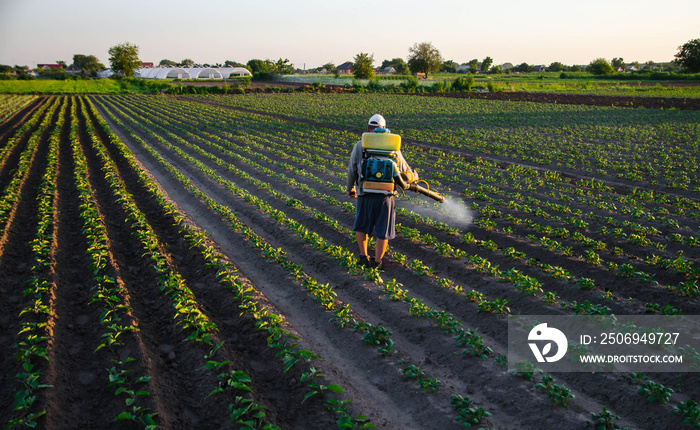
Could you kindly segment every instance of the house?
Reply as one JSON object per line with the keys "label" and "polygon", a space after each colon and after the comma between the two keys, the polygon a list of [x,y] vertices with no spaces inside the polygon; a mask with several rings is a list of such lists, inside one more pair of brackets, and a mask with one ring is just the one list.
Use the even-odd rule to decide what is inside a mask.
{"label": "house", "polygon": [[625,69],[625,72],[629,72],[638,71],[639,69],[633,65],[627,65]]}
{"label": "house", "polygon": [[467,64],[461,64],[457,67],[456,72],[461,73],[465,73],[470,71],[471,69],[471,67]]}
{"label": "house", "polygon": [[141,68],[152,68],[154,67],[154,63],[150,62],[141,62]]}
{"label": "house", "polygon": [[536,66],[532,66],[532,72],[545,72],[546,70],[546,66],[542,65],[534,65]]}
{"label": "house", "polygon": [[50,69],[60,69],[63,67],[59,64],[37,64],[37,69],[45,69],[43,70]]}
{"label": "house", "polygon": [[350,62],[345,62],[337,67],[338,74],[344,75],[343,74],[349,75],[353,73],[352,68],[354,67],[354,63]]}

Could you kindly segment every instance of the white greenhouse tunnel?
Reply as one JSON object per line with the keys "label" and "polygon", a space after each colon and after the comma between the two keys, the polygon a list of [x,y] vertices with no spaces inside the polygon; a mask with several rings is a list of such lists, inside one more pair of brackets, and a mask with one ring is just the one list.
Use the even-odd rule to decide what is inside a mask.
{"label": "white greenhouse tunnel", "polygon": [[246,69],[241,67],[213,68],[201,68],[157,67],[155,68],[141,68],[136,70],[136,77],[155,79],[226,79],[232,76],[251,76],[251,72]]}

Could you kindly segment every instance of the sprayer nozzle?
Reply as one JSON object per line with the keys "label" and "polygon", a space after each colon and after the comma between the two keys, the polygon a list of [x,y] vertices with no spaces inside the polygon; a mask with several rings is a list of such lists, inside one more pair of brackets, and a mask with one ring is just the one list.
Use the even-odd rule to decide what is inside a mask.
{"label": "sprayer nozzle", "polygon": [[412,191],[417,192],[433,199],[441,203],[444,203],[445,197],[438,193],[429,190],[425,188],[415,184],[410,184],[408,188]]}

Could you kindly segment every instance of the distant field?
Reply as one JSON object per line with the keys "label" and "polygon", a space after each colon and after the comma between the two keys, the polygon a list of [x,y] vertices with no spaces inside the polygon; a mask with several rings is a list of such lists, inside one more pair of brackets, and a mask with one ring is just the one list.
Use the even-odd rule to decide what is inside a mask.
{"label": "distant field", "polygon": [[20,81],[16,80],[8,81],[0,81],[0,93],[23,94],[41,93],[44,94],[87,94],[91,93],[110,94],[114,94],[124,92],[119,82],[111,79],[104,79],[102,80],[42,80]]}
{"label": "distant field", "polygon": [[[474,85],[476,89],[504,92],[558,93],[592,95],[657,97],[672,98],[700,98],[700,80],[659,81],[653,80],[602,80],[586,74],[574,74],[572,79],[560,79],[558,72],[526,75],[475,75]],[[191,85],[222,85],[224,81],[183,81],[135,79],[121,80],[103,79],[101,80],[64,80],[0,81],[0,93],[11,94],[103,94],[138,93],[160,91],[174,84]],[[341,85],[368,84],[369,80],[357,80],[352,77],[338,77],[326,75],[288,75],[279,77],[280,82],[312,84],[319,81],[325,85]],[[429,87],[440,82],[451,82],[462,74],[431,74],[430,79],[418,81],[420,86]],[[378,76],[381,86],[398,86],[404,81],[394,76],[382,78]]]}
{"label": "distant field", "polygon": [[[669,97],[700,98],[700,80],[663,81],[649,80],[602,80],[586,74],[582,74],[571,79],[559,79],[559,73],[544,73],[525,75],[475,75],[475,87],[485,89],[490,86],[496,91],[546,92],[575,94],[656,97]],[[325,75],[293,75],[280,77],[283,82],[306,83],[320,82],[324,84],[351,85],[358,82],[364,85],[368,84],[369,80],[356,80],[351,77],[337,77]],[[419,86],[429,86],[441,81],[451,82],[457,78],[466,75],[441,73],[430,75],[428,80],[419,80]],[[399,85],[404,81],[395,79],[383,79],[379,76],[381,86]]]}

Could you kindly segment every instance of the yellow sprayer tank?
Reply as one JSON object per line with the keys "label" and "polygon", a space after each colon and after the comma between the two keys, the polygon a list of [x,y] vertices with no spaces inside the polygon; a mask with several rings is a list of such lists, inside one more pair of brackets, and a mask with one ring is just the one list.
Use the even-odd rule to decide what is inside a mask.
{"label": "yellow sprayer tank", "polygon": [[362,134],[362,148],[368,150],[391,151],[400,151],[401,139],[400,135],[395,134],[388,132],[366,132]]}

